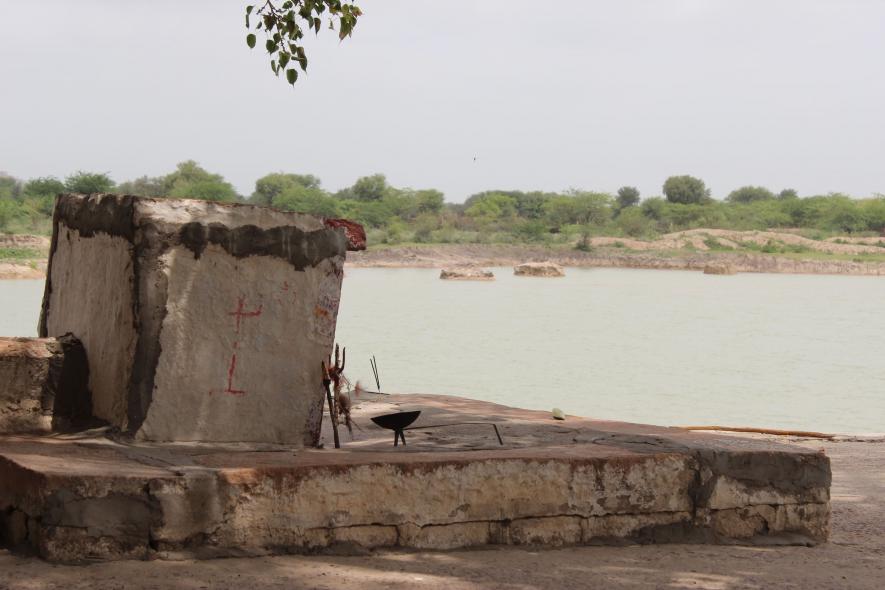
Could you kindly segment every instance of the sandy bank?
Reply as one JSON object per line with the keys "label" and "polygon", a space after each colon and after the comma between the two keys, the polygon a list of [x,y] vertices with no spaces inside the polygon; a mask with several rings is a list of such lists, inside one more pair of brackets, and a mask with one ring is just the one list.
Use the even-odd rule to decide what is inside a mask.
{"label": "sandy bank", "polygon": [[447,244],[422,246],[398,246],[348,254],[347,264],[354,267],[421,268],[433,268],[464,265],[488,267],[499,266],[513,266],[526,262],[550,261],[565,267],[598,267],[702,271],[710,262],[727,263],[737,272],[823,274],[885,275],[885,262],[860,262],[848,260],[828,260],[798,259],[768,254],[740,252],[717,252],[687,251],[674,253],[649,250],[640,251],[623,248],[596,248],[592,252],[537,246],[486,244]]}
{"label": "sandy bank", "polygon": [[0,262],[0,279],[40,279],[45,278],[47,264],[45,260],[40,260],[32,264],[22,263]]}
{"label": "sandy bank", "polygon": [[45,277],[50,241],[49,237],[43,236],[20,234],[0,234],[0,256],[11,251],[17,252],[15,258],[11,259],[0,258],[0,279],[40,279]]}
{"label": "sandy bank", "polygon": [[[566,246],[552,247],[528,245],[490,244],[444,244],[392,246],[373,246],[367,251],[348,253],[347,264],[354,267],[423,268],[513,266],[527,262],[549,261],[565,267],[602,267],[701,271],[709,264],[725,264],[736,272],[818,274],[885,275],[885,261],[852,260],[847,257],[885,255],[885,238],[832,237],[825,240],[813,240],[789,232],[695,229],[663,235],[655,241],[613,237],[595,237],[590,240],[592,251],[584,252]],[[0,248],[26,248],[40,252],[43,257],[30,260],[0,260],[0,279],[44,278],[49,239],[43,236],[0,235]],[[788,255],[759,252],[764,246],[792,253]]]}

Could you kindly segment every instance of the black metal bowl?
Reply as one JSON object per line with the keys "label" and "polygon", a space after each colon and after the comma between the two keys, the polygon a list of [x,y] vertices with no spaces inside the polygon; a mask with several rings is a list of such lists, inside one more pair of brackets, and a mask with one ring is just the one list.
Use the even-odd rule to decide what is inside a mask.
{"label": "black metal bowl", "polygon": [[374,423],[383,428],[394,430],[401,430],[412,424],[420,415],[421,411],[407,411],[376,416],[371,418]]}

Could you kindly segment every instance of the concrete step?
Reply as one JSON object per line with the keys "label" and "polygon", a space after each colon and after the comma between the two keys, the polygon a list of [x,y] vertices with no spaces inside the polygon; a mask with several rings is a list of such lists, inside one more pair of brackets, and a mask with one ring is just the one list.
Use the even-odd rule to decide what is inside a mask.
{"label": "concrete step", "polygon": [[[55,437],[23,436],[0,438],[0,531],[7,545],[56,561],[230,556],[319,551],[363,551],[377,547],[452,548],[493,544],[541,545],[651,543],[671,542],[816,544],[828,538],[830,466],[825,454],[766,441],[567,416],[565,421],[553,421],[548,414],[446,396],[395,395],[360,401],[354,409],[354,438],[342,431],[343,449],[306,449],[264,444],[135,443],[92,432]],[[392,432],[373,425],[369,417],[398,410],[421,410],[414,427],[434,426],[406,432],[407,445],[394,447]],[[505,445],[501,446],[488,425],[432,426],[465,421],[491,420],[498,424]]]}

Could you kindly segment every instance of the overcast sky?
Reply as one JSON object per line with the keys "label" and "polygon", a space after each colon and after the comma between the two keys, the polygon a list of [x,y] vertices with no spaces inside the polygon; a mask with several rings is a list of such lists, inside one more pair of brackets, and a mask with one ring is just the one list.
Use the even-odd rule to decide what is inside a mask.
{"label": "overcast sky", "polygon": [[637,186],[645,197],[658,194],[667,175],[688,173],[703,178],[718,198],[744,184],[795,188],[803,195],[841,191],[864,197],[885,190],[885,0],[574,0],[547,2],[512,0],[361,0],[364,15],[351,38],[341,44],[329,30],[308,39],[309,72],[293,89],[273,76],[263,50],[246,48],[242,0],[0,0],[0,169],[22,178],[49,175],[62,177],[78,169],[109,172],[116,181],[169,172],[179,160],[193,159],[232,182],[242,194],[250,195],[257,177],[274,170],[317,174],[330,191],[349,185],[359,176],[382,171],[395,186],[438,187],[455,203],[480,190],[499,188],[558,190],[571,187],[612,191],[625,184]]}

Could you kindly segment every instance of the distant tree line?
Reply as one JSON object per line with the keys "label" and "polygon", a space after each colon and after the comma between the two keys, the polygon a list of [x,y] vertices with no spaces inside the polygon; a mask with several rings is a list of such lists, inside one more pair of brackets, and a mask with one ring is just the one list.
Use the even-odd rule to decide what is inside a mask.
{"label": "distant tree line", "polygon": [[885,233],[885,196],[857,199],[838,193],[800,198],[794,189],[785,189],[776,193],[762,186],[743,186],[731,192],[722,200],[713,199],[703,180],[690,176],[671,176],[662,185],[662,195],[642,199],[636,187],[622,186],[615,194],[573,189],[560,192],[490,190],[474,194],[461,204],[445,203],[443,193],[435,189],[416,189],[391,186],[382,173],[360,178],[352,185],[336,192],[327,191],[315,175],[277,172],[259,178],[251,195],[242,196],[219,174],[211,173],[192,161],[185,161],[165,176],[145,176],[117,184],[105,173],[78,171],[63,180],[45,176],[25,181],[0,173],[0,232],[48,233],[54,198],[60,192],[115,192],[152,197],[174,197],[249,203],[331,217],[349,217],[367,226],[371,243],[513,242],[586,243],[589,236],[602,235],[651,238],[664,233],[695,228],[750,230],[797,228],[810,235]]}

